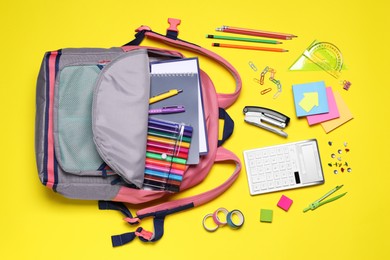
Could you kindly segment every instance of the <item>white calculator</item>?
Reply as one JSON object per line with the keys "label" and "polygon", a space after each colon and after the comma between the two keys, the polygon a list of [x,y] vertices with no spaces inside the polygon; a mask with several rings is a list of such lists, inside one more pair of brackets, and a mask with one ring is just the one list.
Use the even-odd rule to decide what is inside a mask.
{"label": "white calculator", "polygon": [[278,145],[247,150],[243,151],[250,193],[251,195],[255,195],[308,186],[321,184],[325,183],[317,140],[315,139],[300,141]]}

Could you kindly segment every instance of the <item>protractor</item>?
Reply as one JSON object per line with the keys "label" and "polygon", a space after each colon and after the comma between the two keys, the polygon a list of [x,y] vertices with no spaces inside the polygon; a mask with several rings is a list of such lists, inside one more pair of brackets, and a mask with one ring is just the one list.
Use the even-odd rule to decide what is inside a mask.
{"label": "protractor", "polygon": [[328,42],[316,42],[309,47],[303,54],[307,58],[313,62],[321,68],[336,78],[339,78],[341,71],[343,67],[343,59],[341,51],[333,44]]}

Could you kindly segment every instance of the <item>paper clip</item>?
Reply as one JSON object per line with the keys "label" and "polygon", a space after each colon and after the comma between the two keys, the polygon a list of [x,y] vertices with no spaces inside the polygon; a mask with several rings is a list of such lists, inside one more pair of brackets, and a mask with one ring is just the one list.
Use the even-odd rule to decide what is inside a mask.
{"label": "paper clip", "polygon": [[270,79],[273,83],[277,85],[277,91],[274,95],[273,98],[275,99],[279,96],[282,91],[282,87],[280,81],[275,79]]}
{"label": "paper clip", "polygon": [[254,70],[256,72],[258,70],[254,63],[251,61],[248,62],[248,63],[250,67],[250,69],[251,67],[253,71]]}
{"label": "paper clip", "polygon": [[264,88],[261,92],[260,91],[261,95],[263,95],[270,92],[272,89],[273,88],[267,88],[265,90]]}
{"label": "paper clip", "polygon": [[269,69],[269,68],[267,65],[262,72],[260,76],[261,76],[260,79],[260,84],[263,85],[264,83],[264,78]]}
{"label": "paper clip", "polygon": [[252,79],[257,83],[260,84],[260,80],[257,78]]}
{"label": "paper clip", "polygon": [[275,70],[271,68],[270,67],[269,71],[271,75],[270,78],[270,80],[274,79],[275,73],[276,75],[276,70]]}

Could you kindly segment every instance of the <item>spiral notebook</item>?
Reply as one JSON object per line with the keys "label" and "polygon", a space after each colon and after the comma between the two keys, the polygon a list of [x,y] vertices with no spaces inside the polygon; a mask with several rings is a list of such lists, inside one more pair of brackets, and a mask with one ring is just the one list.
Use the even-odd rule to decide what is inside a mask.
{"label": "spiral notebook", "polygon": [[150,109],[155,109],[170,106],[184,106],[186,112],[178,113],[153,115],[154,118],[180,123],[184,123],[191,126],[193,130],[192,138],[188,156],[187,164],[198,164],[200,152],[199,147],[200,142],[199,139],[199,113],[198,90],[198,74],[194,73],[151,73],[151,82],[150,97],[155,96],[173,89],[179,89],[183,91],[176,95],[152,104],[150,104]]}
{"label": "spiral notebook", "polygon": [[208,153],[209,147],[208,148],[207,131],[205,121],[202,93],[202,88],[200,78],[199,60],[196,56],[191,58],[186,58],[173,60],[159,61],[151,63],[151,74],[159,74],[163,73],[174,74],[178,73],[181,74],[196,74],[197,82],[198,83],[194,86],[197,90],[198,106],[198,117],[199,151],[200,155],[204,155]]}

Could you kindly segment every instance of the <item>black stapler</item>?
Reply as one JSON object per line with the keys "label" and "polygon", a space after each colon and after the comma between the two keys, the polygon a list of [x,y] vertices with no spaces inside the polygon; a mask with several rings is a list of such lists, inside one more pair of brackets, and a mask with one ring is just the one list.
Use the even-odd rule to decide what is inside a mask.
{"label": "black stapler", "polygon": [[[272,132],[280,135],[285,137],[289,136],[285,132],[281,130],[288,126],[290,118],[285,115],[281,113],[267,108],[254,106],[245,106],[243,110],[245,117],[244,119],[246,123],[252,124]],[[278,128],[273,127],[269,125],[277,126]]]}

